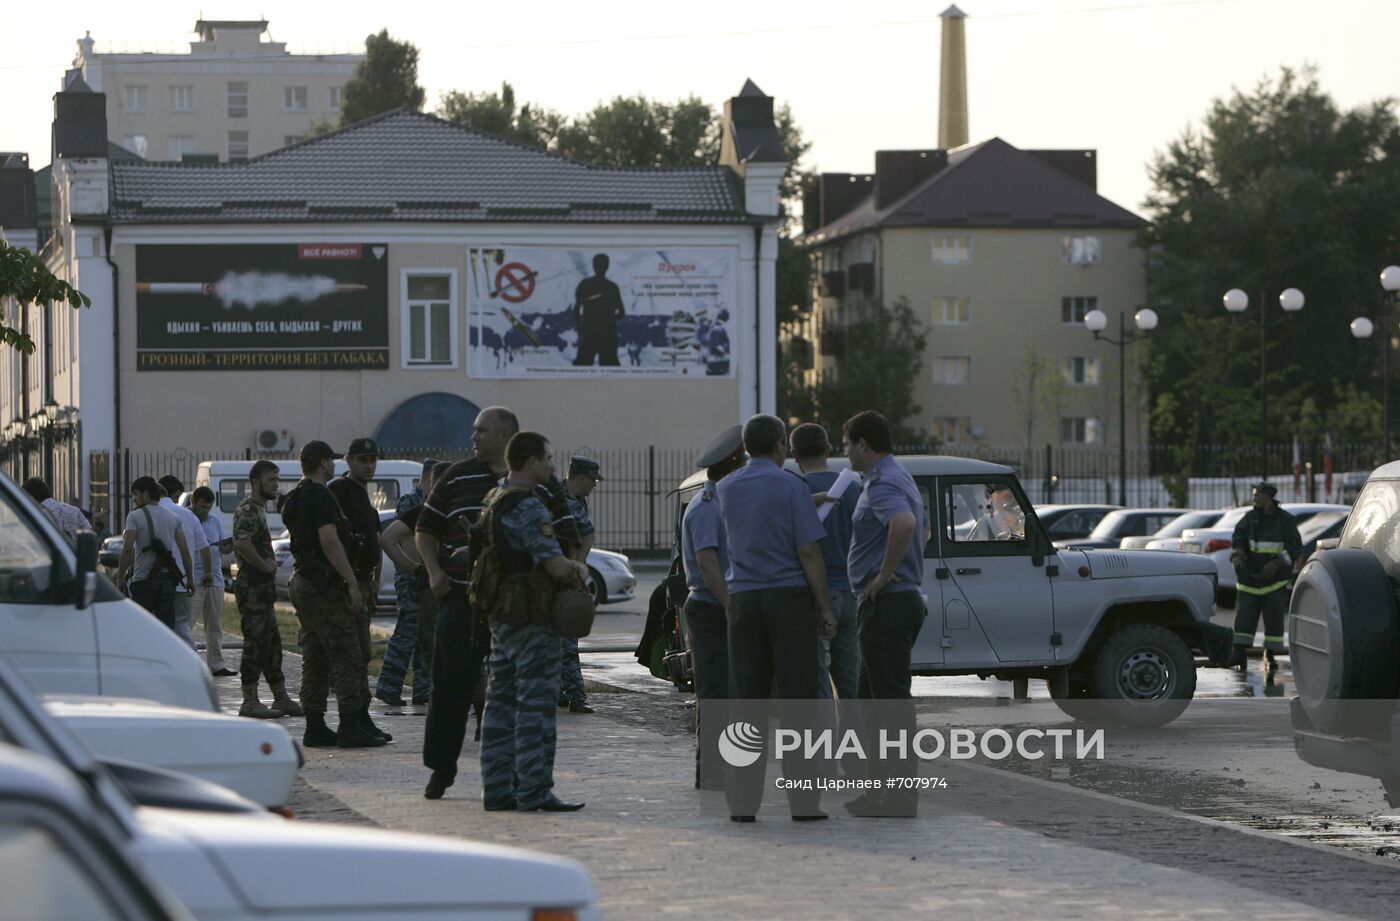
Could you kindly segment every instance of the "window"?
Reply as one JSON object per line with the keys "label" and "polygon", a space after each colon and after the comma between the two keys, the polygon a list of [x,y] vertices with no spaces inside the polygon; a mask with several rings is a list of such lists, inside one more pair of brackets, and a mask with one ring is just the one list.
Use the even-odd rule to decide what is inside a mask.
{"label": "window", "polygon": [[937,265],[945,265],[962,264],[970,262],[970,238],[965,235],[941,235],[932,237],[932,262]]}
{"label": "window", "polygon": [[[75,854],[55,835],[42,825],[21,815],[0,818],[0,888],[6,895],[6,914],[13,917],[28,918],[82,918],[94,921],[117,920],[128,916],[91,874],[90,855]],[[68,833],[76,836],[77,828]]]}
{"label": "window", "polygon": [[1087,313],[1098,308],[1098,298],[1094,296],[1071,296],[1062,298],[1061,314],[1063,324],[1082,324]]}
{"label": "window", "polygon": [[147,87],[143,85],[127,85],[124,89],[124,112],[138,113],[147,111]]}
{"label": "window", "polygon": [[240,82],[228,82],[226,104],[228,117],[247,117],[249,113],[249,84],[245,81]]}
{"label": "window", "polygon": [[236,162],[247,160],[249,155],[249,131],[228,131],[228,144],[227,161]]}
{"label": "window", "polygon": [[122,140],[122,146],[143,159],[147,158],[149,147],[148,137],[145,135],[125,135]]}
{"label": "window", "polygon": [[976,543],[1003,541],[1016,542],[1025,540],[1025,514],[1009,481],[996,481],[948,484],[944,493],[944,515],[945,539],[951,542]]}
{"label": "window", "polygon": [[1102,438],[1101,421],[1095,418],[1089,417],[1061,417],[1061,442],[1071,444],[1096,444],[1101,442]]}
{"label": "window", "polygon": [[970,298],[962,297],[938,297],[933,300],[933,325],[966,325],[970,323]]}
{"label": "window", "polygon": [[308,92],[307,87],[288,86],[284,88],[284,109],[288,111],[305,111],[308,107]]}
{"label": "window", "polygon": [[168,143],[168,159],[174,161],[180,161],[187,155],[195,152],[193,136],[170,136]]}
{"label": "window", "polygon": [[1073,356],[1062,360],[1062,370],[1067,383],[1076,386],[1097,386],[1100,382],[1100,372],[1101,366],[1099,357],[1079,356]]}
{"label": "window", "polygon": [[376,479],[371,481],[368,488],[372,507],[379,511],[391,511],[395,509],[400,496],[399,484],[397,480]]}
{"label": "window", "polygon": [[303,139],[303,135],[286,135],[283,139],[283,146],[289,146],[293,144],[298,143]]}
{"label": "window", "polygon": [[326,92],[326,107],[333,112],[340,112],[340,87],[334,85]]}
{"label": "window", "polygon": [[404,367],[455,367],[455,272],[438,270],[404,273]]}
{"label": "window", "polygon": [[937,417],[932,420],[931,434],[942,442],[953,443],[965,442],[969,440],[971,421],[970,417]]}
{"label": "window", "polygon": [[189,85],[173,85],[169,87],[170,99],[170,111],[175,112],[188,112],[192,111],[193,86]]}
{"label": "window", "polygon": [[[42,536],[7,497],[0,500],[0,604],[38,604],[47,602],[54,554]],[[43,515],[36,505],[31,505],[26,511]]]}
{"label": "window", "polygon": [[970,384],[970,380],[972,360],[970,356],[942,356],[931,359],[933,384],[957,386]]}
{"label": "window", "polygon": [[1095,236],[1064,236],[1062,240],[1062,262],[1072,265],[1085,266],[1098,263],[1101,258],[1101,240]]}

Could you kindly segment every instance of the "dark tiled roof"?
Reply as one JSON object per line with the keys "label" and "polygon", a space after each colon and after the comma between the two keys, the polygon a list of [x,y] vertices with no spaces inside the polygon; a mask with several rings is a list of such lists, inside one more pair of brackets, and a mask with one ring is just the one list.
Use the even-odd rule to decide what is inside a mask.
{"label": "dark tiled roof", "polygon": [[985,142],[948,152],[948,165],[884,209],[876,209],[874,194],[865,197],[850,211],[802,238],[802,243],[809,246],[877,227],[923,226],[934,227],[1141,227],[1145,220],[1096,193],[1092,188],[1060,171],[1033,154],[1019,149],[996,137]]}
{"label": "dark tiled roof", "polygon": [[118,223],[185,222],[203,223],[411,221],[418,222],[745,223],[741,180],[726,166],[662,169],[596,167],[415,112],[400,109],[238,164],[113,163],[113,220]]}

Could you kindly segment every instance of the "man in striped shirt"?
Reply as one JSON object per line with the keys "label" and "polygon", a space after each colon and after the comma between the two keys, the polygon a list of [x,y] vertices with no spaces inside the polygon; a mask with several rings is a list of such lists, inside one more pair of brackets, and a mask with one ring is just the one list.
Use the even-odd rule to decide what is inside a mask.
{"label": "man in striped shirt", "polygon": [[[479,411],[471,434],[475,458],[454,464],[434,486],[419,514],[415,538],[433,592],[440,602],[432,669],[432,686],[425,730],[423,761],[432,773],[424,794],[427,799],[439,799],[454,781],[472,700],[489,645],[489,632],[483,620],[472,611],[467,597],[470,573],[468,546],[471,526],[476,522],[488,493],[508,474],[505,451],[509,439],[521,429],[517,416],[506,407],[492,406]],[[540,493],[554,519],[553,528],[567,556],[579,541],[577,529],[562,486],[555,480]]]}

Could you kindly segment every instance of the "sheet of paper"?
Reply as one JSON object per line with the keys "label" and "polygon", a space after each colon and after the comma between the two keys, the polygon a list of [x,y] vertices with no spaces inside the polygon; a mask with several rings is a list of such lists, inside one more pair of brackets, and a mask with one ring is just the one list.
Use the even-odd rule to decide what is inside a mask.
{"label": "sheet of paper", "polygon": [[[829,498],[839,500],[849,486],[860,482],[860,475],[848,468],[842,470],[827,492]],[[824,521],[839,502],[825,502],[817,509],[819,521]]]}

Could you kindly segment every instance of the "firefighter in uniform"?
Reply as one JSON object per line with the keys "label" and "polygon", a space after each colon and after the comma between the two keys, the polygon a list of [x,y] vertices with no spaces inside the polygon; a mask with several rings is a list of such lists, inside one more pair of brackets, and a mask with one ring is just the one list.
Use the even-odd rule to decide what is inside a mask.
{"label": "firefighter in uniform", "polygon": [[1252,645],[1260,614],[1264,619],[1266,670],[1271,675],[1277,668],[1275,652],[1283,649],[1286,588],[1291,574],[1302,557],[1302,546],[1295,518],[1278,506],[1275,497],[1278,489],[1270,483],[1260,482],[1253,487],[1253,507],[1237,525],[1233,534],[1231,559],[1237,575],[1237,602],[1234,629],[1234,651],[1229,665],[1247,669],[1247,650]]}

